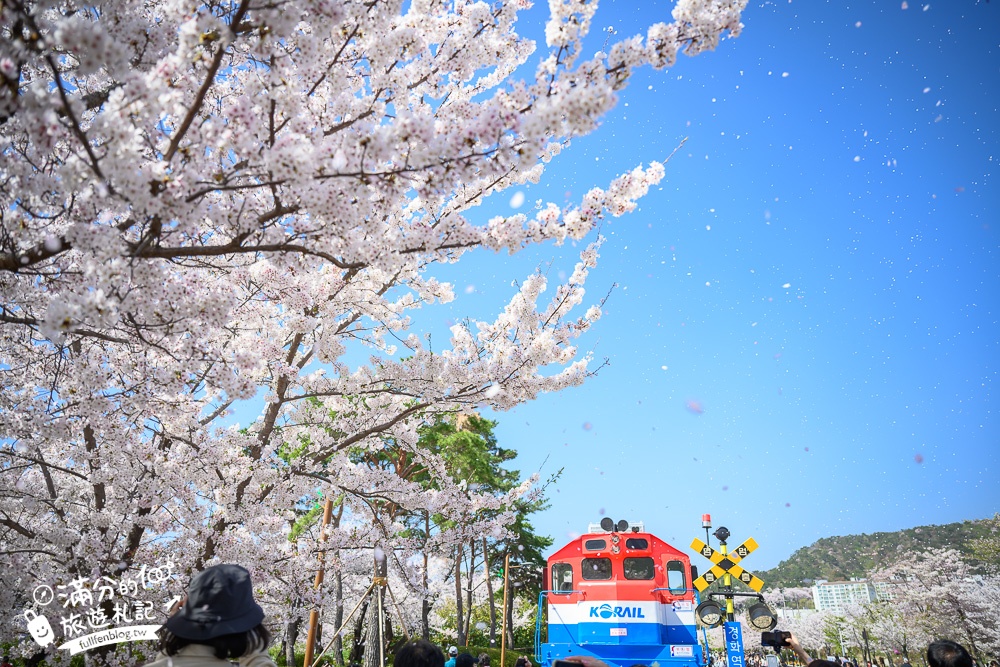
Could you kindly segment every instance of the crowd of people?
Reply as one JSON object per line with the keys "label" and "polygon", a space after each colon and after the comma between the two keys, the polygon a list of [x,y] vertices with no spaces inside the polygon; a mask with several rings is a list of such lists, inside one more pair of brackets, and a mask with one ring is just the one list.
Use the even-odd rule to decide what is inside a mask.
{"label": "crowd of people", "polygon": [[[196,575],[189,585],[186,596],[168,618],[159,633],[159,655],[145,667],[229,667],[238,660],[240,667],[277,667],[266,652],[272,638],[263,624],[264,612],[254,599],[249,572],[241,566],[226,564],[211,567]],[[447,659],[442,648],[421,638],[403,644],[394,654],[394,667],[490,667],[490,656],[485,653],[475,656],[450,645]],[[950,640],[941,640],[931,643],[926,652],[927,667],[988,667],[976,664],[970,654],[962,645]],[[851,663],[811,658],[792,634],[787,643],[803,666],[811,667],[855,667]],[[585,667],[609,667],[603,662],[590,656],[576,655],[564,659]],[[534,667],[527,656],[517,657],[514,667]],[[994,659],[989,667],[1000,667]]]}
{"label": "crowd of people", "polygon": [[[482,653],[478,656],[474,656],[468,653],[460,653],[456,646],[449,647],[447,661],[440,647],[430,642],[422,639],[416,639],[408,642],[396,651],[393,663],[395,667],[490,667],[490,656],[486,653]],[[530,660],[525,656],[521,656],[516,659],[515,667],[532,667]]]}
{"label": "crowd of people", "polygon": [[[267,652],[272,637],[263,624],[264,611],[255,600],[249,572],[239,565],[224,564],[207,568],[192,579],[184,597],[159,631],[159,654],[145,667],[231,667],[231,663],[238,662],[241,667],[277,667]],[[476,656],[461,651],[455,646],[449,647],[447,660],[441,647],[424,640],[409,641],[396,651],[393,664],[397,667],[490,667],[490,657],[486,652]],[[517,658],[514,667],[534,667],[526,655]]]}
{"label": "crowd of people", "polygon": [[[1000,667],[998,660],[991,660],[988,665],[978,663],[962,645],[950,640],[938,640],[929,645],[926,655],[926,663],[928,667]],[[812,659],[804,649],[795,635],[790,633],[787,644],[795,656],[798,664],[810,667],[865,667],[855,663],[849,659],[836,658],[832,660],[826,659]],[[765,654],[753,652],[745,657],[745,667],[765,667],[767,663]],[[713,655],[709,663],[714,667],[726,667],[725,653],[721,652],[717,655]],[[898,667],[912,667],[909,662],[904,662]],[[870,662],[867,667],[879,667]]]}

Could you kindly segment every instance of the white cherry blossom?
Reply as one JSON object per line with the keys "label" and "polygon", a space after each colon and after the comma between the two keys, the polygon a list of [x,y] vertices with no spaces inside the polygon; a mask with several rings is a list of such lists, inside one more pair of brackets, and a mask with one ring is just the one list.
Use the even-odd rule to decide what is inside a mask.
{"label": "white cherry blossom", "polygon": [[[420,546],[400,536],[399,514],[426,510],[454,521],[456,527],[435,533],[428,548],[442,550],[473,533],[503,535],[509,507],[529,486],[502,497],[459,489],[438,457],[417,447],[417,427],[439,416],[482,407],[506,410],[542,394],[578,384],[594,373],[593,359],[575,344],[602,314],[583,287],[599,251],[593,238],[567,282],[551,286],[542,274],[526,277],[495,321],[458,323],[446,350],[409,330],[412,310],[454,298],[454,288],[433,278],[435,264],[455,262],[475,247],[512,253],[532,244],[586,240],[603,217],[627,214],[665,172],[659,161],[636,168],[571,204],[487,220],[474,209],[492,194],[534,182],[573,137],[594,131],[638,66],[668,67],[678,52],[698,53],[739,32],[743,0],[679,0],[671,24],[658,24],[585,60],[581,50],[599,3],[594,0],[551,0],[545,52],[516,32],[518,16],[529,1],[333,0],[186,2],[178,0],[114,0],[101,4],[15,0],[0,6],[0,333],[0,481],[1,596],[0,640],[10,641],[23,620],[18,605],[36,585],[86,573],[129,571],[169,554],[184,575],[211,562],[234,561],[250,568],[272,613],[287,613],[287,599],[323,602],[331,593],[311,589],[317,536],[288,541],[290,511],[309,509],[318,492],[344,497],[346,519],[328,535],[327,547],[383,547],[405,577],[407,554]],[[436,482],[422,485],[391,469],[359,463],[390,445],[410,451]],[[257,406],[260,414],[242,427],[230,426],[235,405]],[[343,553],[329,558],[344,571],[368,572]],[[372,363],[351,366],[350,349],[370,347]],[[527,81],[514,71],[534,57],[538,63]]]}

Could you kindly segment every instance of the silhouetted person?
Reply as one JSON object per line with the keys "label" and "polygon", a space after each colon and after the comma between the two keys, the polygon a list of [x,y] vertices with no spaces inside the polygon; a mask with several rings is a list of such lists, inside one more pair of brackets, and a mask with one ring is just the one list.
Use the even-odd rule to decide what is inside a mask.
{"label": "silhouetted person", "polygon": [[403,645],[395,654],[394,667],[444,667],[445,661],[444,654],[438,646],[426,640],[418,639]]}
{"label": "silhouetted person", "polygon": [[971,656],[963,646],[953,641],[947,640],[938,640],[929,645],[927,651],[927,661],[930,667],[973,667],[973,661]]}

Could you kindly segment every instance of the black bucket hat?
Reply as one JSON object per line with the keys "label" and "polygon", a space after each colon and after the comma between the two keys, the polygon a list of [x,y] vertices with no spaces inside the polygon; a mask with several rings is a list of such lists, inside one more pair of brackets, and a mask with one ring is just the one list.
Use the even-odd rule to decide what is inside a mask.
{"label": "black bucket hat", "polygon": [[221,564],[206,569],[193,578],[188,588],[188,596],[181,609],[165,621],[165,628],[178,637],[194,641],[202,641],[226,635],[244,633],[254,628],[262,622],[264,617],[263,609],[254,601],[249,572],[241,566],[230,564]]}

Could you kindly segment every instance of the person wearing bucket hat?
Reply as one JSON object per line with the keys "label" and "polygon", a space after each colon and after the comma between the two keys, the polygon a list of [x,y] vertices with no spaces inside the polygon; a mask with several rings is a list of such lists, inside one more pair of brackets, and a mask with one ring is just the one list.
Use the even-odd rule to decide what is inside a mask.
{"label": "person wearing bucket hat", "polygon": [[186,598],[179,609],[169,617],[160,631],[160,655],[146,667],[223,667],[229,665],[230,660],[239,660],[241,667],[276,667],[266,652],[272,638],[263,624],[264,612],[254,599],[249,571],[239,565],[223,564],[210,567],[196,575],[189,585]]}

